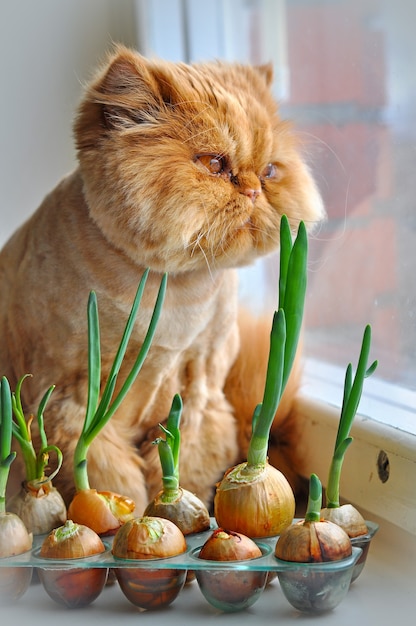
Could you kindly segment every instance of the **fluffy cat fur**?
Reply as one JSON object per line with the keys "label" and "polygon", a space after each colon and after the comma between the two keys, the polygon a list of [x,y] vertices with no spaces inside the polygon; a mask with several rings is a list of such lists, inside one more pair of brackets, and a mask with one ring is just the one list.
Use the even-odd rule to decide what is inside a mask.
{"label": "fluffy cat fur", "polygon": [[[285,212],[295,232],[301,218],[310,227],[323,217],[321,198],[299,151],[290,125],[280,119],[271,91],[272,73],[270,66],[254,67],[217,62],[188,65],[146,59],[135,52],[118,45],[91,82],[80,105],[74,128],[79,167],[59,183],[29,220],[12,236],[0,254],[0,373],[7,376],[13,389],[23,373],[34,375],[23,383],[23,401],[27,412],[35,412],[42,395],[51,384],[57,385],[45,413],[45,426],[49,442],[58,445],[64,453],[64,464],[54,483],[68,502],[73,494],[72,455],[85,416],[87,381],[87,297],[92,288],[97,293],[102,341],[102,376],[105,381],[141,276],[146,267],[151,269],[126,360],[126,369],[134,359],[148,324],[162,272],[169,272],[167,296],[151,351],[127,399],[89,449],[88,466],[91,487],[127,494],[135,500],[138,515],[161,485],[157,447],[152,444],[165,420],[174,394],[180,392],[183,400],[180,482],[209,504],[215,484],[229,466],[245,458],[254,406],[262,399],[271,319],[254,320],[238,312],[237,269],[278,248],[280,216]],[[299,368],[296,364],[273,426],[270,445],[270,461],[283,471],[295,488],[301,465],[296,448],[296,424],[291,409],[299,381]]]}

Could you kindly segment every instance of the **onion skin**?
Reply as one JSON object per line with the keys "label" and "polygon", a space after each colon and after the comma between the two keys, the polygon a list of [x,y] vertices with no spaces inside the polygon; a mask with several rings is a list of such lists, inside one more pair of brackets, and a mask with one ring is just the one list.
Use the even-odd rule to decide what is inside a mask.
{"label": "onion skin", "polygon": [[[245,571],[229,569],[214,570],[210,568],[206,570],[196,570],[196,577],[201,591],[207,600],[215,607],[228,612],[241,610],[253,604],[260,596],[267,582],[268,576],[268,571]],[[206,541],[199,552],[198,558],[211,561],[226,562],[251,560],[262,556],[262,552],[253,540],[243,534],[218,528],[211,535]]]}
{"label": "onion skin", "polygon": [[368,533],[368,528],[363,517],[355,507],[350,504],[345,504],[341,506],[332,508],[323,508],[321,511],[321,517],[338,525],[347,533],[350,538],[354,538]]}
{"label": "onion skin", "polygon": [[[142,516],[128,521],[119,529],[114,538],[112,550],[112,554],[117,558],[137,560],[166,558],[183,553],[187,547],[185,538],[182,532],[171,520],[152,516]],[[166,607],[174,601],[184,586],[187,573],[186,569],[153,569],[149,562],[149,569],[135,568],[115,568],[115,573],[122,592],[132,604],[146,610]]]}
{"label": "onion skin", "polygon": [[262,553],[257,544],[248,537],[239,533],[218,528],[212,534],[207,540],[201,549],[199,555],[200,559],[219,561],[229,561],[244,560],[261,557]]}
{"label": "onion skin", "polygon": [[164,501],[162,497],[165,493],[162,489],[157,495],[147,506],[143,515],[153,517],[160,517],[171,520],[178,526],[184,535],[202,532],[210,528],[210,518],[208,510],[202,501],[193,493],[183,488],[179,488],[177,498],[170,502]]}
{"label": "onion skin", "polygon": [[126,521],[132,518],[135,506],[134,501],[127,497],[113,492],[103,491],[98,491],[94,489],[84,489],[78,491],[75,495],[68,508],[68,518],[79,524],[87,526],[101,536],[114,534]]}
{"label": "onion skin", "polygon": [[[86,568],[50,569],[38,568],[39,577],[48,595],[56,602],[69,608],[74,608],[88,605],[99,596],[106,582],[108,574],[108,568]],[[86,558],[105,552],[105,547],[99,535],[89,527],[75,523],[68,519],[64,525],[51,531],[42,544],[40,551],[40,557],[47,559],[60,560]]]}
{"label": "onion skin", "polygon": [[7,512],[0,515],[0,558],[9,557],[21,554],[31,549],[33,544],[33,537],[32,533],[29,533],[23,521],[14,513]]}
{"label": "onion skin", "polygon": [[186,551],[187,546],[185,538],[181,530],[171,521],[167,519],[156,517],[144,516],[129,520],[119,529],[115,535],[112,548],[112,553],[116,558],[131,559],[141,559],[164,558],[179,555]]}
{"label": "onion skin", "polygon": [[52,529],[65,523],[67,516],[67,510],[63,499],[59,491],[52,485],[50,481],[42,482],[33,481],[29,483],[25,481],[22,485],[21,489],[8,500],[7,506],[7,510],[14,513],[20,517],[29,531],[36,535],[49,533]]}
{"label": "onion skin", "polygon": [[[33,534],[29,533],[23,522],[16,514],[10,512],[0,513],[0,558],[6,558],[22,554],[32,548],[33,542]],[[0,605],[6,604],[18,600],[27,590],[31,582],[33,570],[33,567],[0,567]]]}
{"label": "onion skin", "polygon": [[314,563],[340,560],[349,556],[353,553],[350,539],[346,533],[337,525],[331,522],[324,520],[316,522],[300,521],[285,529],[280,536],[276,544],[275,551],[275,556],[279,559],[292,562],[309,563]]}
{"label": "onion skin", "polygon": [[254,467],[255,473],[245,476],[246,463],[239,464],[226,472],[222,481],[218,483],[214,499],[214,513],[218,526],[241,533],[249,537],[271,537],[279,534],[293,522],[295,511],[295,498],[289,483],[281,472],[267,462],[262,468]]}
{"label": "onion skin", "polygon": [[39,577],[48,595],[57,603],[70,608],[76,608],[86,606],[92,602],[99,596],[103,589],[107,579],[108,571],[106,568],[74,568],[62,570],[56,569],[47,570],[39,568]]}
{"label": "onion skin", "polygon": [[155,569],[127,568],[116,568],[116,575],[121,590],[128,600],[134,605],[146,610],[158,609],[163,608],[171,604],[177,597],[183,588],[185,583],[186,575],[186,570],[180,569]]}
{"label": "onion skin", "polygon": [[71,520],[67,520],[65,525],[52,530],[43,542],[40,551],[40,557],[48,559],[66,559],[83,558],[102,553],[105,551],[105,547],[101,539],[95,531],[88,527],[80,524],[75,523]]}

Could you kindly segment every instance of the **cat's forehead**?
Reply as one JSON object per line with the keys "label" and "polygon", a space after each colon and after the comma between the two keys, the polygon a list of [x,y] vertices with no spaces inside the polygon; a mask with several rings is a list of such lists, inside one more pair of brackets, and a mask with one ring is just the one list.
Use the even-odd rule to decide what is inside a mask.
{"label": "cat's forehead", "polygon": [[177,87],[174,106],[180,107],[186,117],[186,127],[196,134],[191,136],[206,150],[216,148],[228,151],[239,151],[242,158],[242,148],[249,158],[252,158],[253,146],[263,145],[270,148],[273,138],[273,131],[278,121],[277,114],[277,107],[266,81],[262,75],[249,66],[227,65],[218,63],[191,66],[179,66],[176,73]]}
{"label": "cat's forehead", "polygon": [[187,65],[181,64],[177,66],[174,75],[177,82],[178,92],[200,101],[220,108],[228,105],[237,104],[245,109],[247,106],[260,105],[270,113],[274,113],[276,109],[276,104],[273,99],[269,86],[263,73],[254,67],[236,64],[225,64],[217,62],[204,64]]}

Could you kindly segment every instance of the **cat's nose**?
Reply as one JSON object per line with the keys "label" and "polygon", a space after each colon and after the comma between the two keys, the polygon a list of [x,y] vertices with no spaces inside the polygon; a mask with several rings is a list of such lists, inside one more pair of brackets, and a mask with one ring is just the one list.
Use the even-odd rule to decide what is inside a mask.
{"label": "cat's nose", "polygon": [[253,204],[255,204],[254,203],[261,192],[261,189],[257,189],[248,187],[246,188],[242,188],[241,191],[242,194],[245,195],[250,198]]}

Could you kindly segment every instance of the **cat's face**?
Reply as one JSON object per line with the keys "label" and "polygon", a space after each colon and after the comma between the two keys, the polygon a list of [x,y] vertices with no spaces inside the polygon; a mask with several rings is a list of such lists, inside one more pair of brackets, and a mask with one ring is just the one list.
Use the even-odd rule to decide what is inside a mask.
{"label": "cat's face", "polygon": [[135,262],[159,271],[179,272],[208,267],[212,269],[244,265],[278,247],[280,216],[286,213],[293,228],[303,219],[308,227],[323,217],[322,203],[314,182],[300,157],[290,127],[278,117],[277,108],[270,91],[271,69],[217,63],[189,65],[151,61],[120,47],[86,93],[75,126],[75,136],[91,215],[110,242],[127,253]]}

